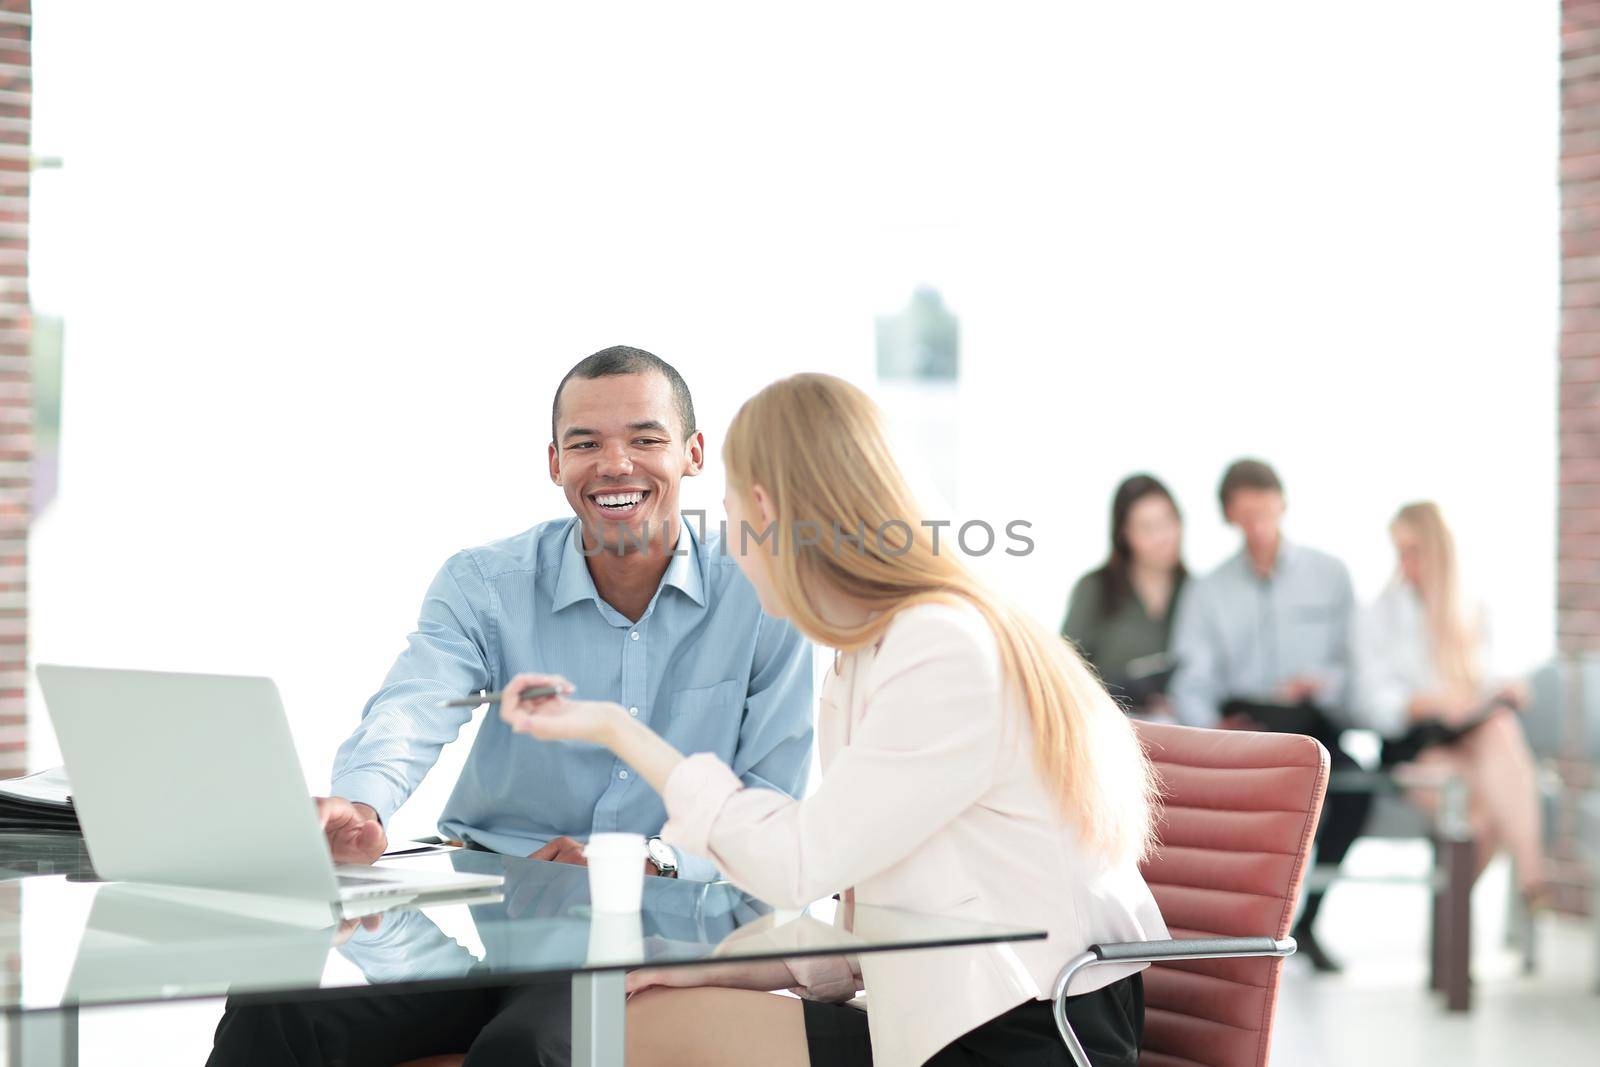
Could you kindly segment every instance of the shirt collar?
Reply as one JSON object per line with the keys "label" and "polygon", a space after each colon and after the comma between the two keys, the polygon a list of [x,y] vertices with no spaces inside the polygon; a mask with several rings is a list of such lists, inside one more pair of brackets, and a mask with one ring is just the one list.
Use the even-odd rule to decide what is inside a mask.
{"label": "shirt collar", "polygon": [[[574,517],[562,551],[552,602],[552,611],[559,611],[582,600],[601,601],[582,550],[582,522]],[[656,592],[669,585],[678,589],[702,608],[706,603],[704,582],[700,560],[700,545],[690,524],[680,516],[680,537]]]}
{"label": "shirt collar", "polygon": [[1236,557],[1239,565],[1245,575],[1258,582],[1270,582],[1281,578],[1287,570],[1292,569],[1295,559],[1298,554],[1298,550],[1280,531],[1278,548],[1272,571],[1264,577],[1256,569],[1247,547],[1241,547]]}

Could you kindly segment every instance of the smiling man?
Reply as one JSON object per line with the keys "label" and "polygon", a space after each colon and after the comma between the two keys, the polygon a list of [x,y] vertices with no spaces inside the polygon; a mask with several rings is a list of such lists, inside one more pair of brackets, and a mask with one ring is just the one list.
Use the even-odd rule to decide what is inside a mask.
{"label": "smiling man", "polygon": [[[719,551],[715,533],[702,538],[679,514],[679,482],[702,471],[706,449],[687,387],[676,369],[647,351],[618,346],[590,355],[566,374],[554,396],[548,470],[575,514],[449,558],[427,592],[416,629],[335,760],[332,797],[317,798],[331,851],[339,862],[372,862],[386,849],[384,826],[468,720],[472,709],[441,709],[440,702],[501,686],[521,672],[559,673],[587,697],[618,702],[685,751],[718,753],[748,784],[798,795],[807,778],[812,732],[811,649],[788,623],[768,618],[731,557]],[[565,986],[542,985],[520,990],[370,999],[350,1005],[230,1006],[218,1030],[211,1064],[383,1064],[471,1045],[471,1063],[565,1064],[571,1053]],[[609,830],[658,835],[666,817],[659,794],[601,746],[531,742],[488,714],[438,824],[442,833],[477,849],[582,864],[582,838]],[[652,841],[647,873],[701,880],[717,877],[713,863]]]}
{"label": "smiling man", "polygon": [[[564,376],[553,401],[549,472],[575,514],[488,545],[459,552],[446,563],[427,594],[416,630],[336,759],[333,797],[321,801],[335,859],[368,862],[383,852],[382,828],[470,716],[470,710],[440,710],[439,701],[499,686],[521,671],[560,672],[596,699],[616,700],[689,751],[725,752],[749,783],[796,793],[807,779],[812,719],[810,649],[792,626],[763,616],[754,593],[709,532],[706,542],[679,513],[679,481],[700,474],[706,453],[688,388],[674,367],[649,352],[619,345],[588,356]],[[582,863],[579,841],[595,831],[658,833],[666,816],[658,795],[606,751],[596,746],[526,744],[492,715],[486,717],[439,823],[445,836],[497,852]],[[675,855],[656,844],[651,870],[709,881],[716,868],[701,856]]]}

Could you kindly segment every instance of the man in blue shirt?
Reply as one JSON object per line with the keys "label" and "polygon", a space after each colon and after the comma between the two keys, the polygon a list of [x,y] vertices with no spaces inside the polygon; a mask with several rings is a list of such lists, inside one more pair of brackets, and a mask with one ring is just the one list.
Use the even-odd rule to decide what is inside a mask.
{"label": "man in blue shirt", "polygon": [[[438,708],[440,701],[500,686],[520,671],[561,673],[586,697],[620,702],[684,751],[719,753],[750,784],[797,794],[806,781],[812,732],[810,649],[790,624],[765,617],[753,592],[711,532],[703,537],[679,515],[679,480],[702,471],[705,445],[695,423],[689,393],[674,369],[650,354],[620,346],[592,355],[568,373],[557,393],[549,452],[550,476],[563,490],[577,517],[548,521],[524,533],[454,555],[432,581],[417,628],[336,759],[332,797],[320,803],[336,860],[369,862],[383,852],[383,827],[473,712]],[[627,831],[656,835],[666,818],[660,797],[600,746],[530,743],[487,714],[439,825],[445,836],[503,853],[582,862],[577,842],[594,832]],[[702,856],[677,856],[680,876],[710,881],[716,868]]]}
{"label": "man in blue shirt", "polygon": [[[563,489],[574,515],[450,557],[429,587],[415,631],[336,758],[332,796],[316,800],[333,855],[338,862],[372,862],[386,849],[384,826],[470,717],[471,709],[440,709],[440,701],[500,687],[520,671],[560,673],[584,696],[621,703],[685,752],[717,752],[748,784],[798,795],[806,782],[812,738],[811,648],[788,623],[764,616],[755,594],[713,534],[695,530],[679,512],[679,482],[702,471],[706,452],[687,387],[672,366],[643,350],[618,346],[590,355],[569,372],[555,393],[549,475]],[[581,840],[600,831],[658,834],[666,816],[659,795],[603,747],[515,737],[498,715],[488,714],[440,819],[440,831],[475,848],[582,864]],[[280,1047],[284,1063],[362,1061],[363,1029],[392,1046],[396,1018],[386,1011],[345,1012],[320,1007],[229,1011],[219,1028],[212,1064],[235,1062],[223,1050],[253,1044],[253,1063],[278,1062],[263,1050]],[[547,985],[485,1005],[479,993],[448,1010],[483,1020],[472,1062],[496,1062],[499,1048],[518,1062],[560,1063],[567,1047],[565,1000]],[[657,840],[646,871],[700,880],[715,879],[715,865],[705,857],[675,853]],[[319,1012],[319,1026],[304,1025],[310,1012]]]}
{"label": "man in blue shirt", "polygon": [[[1355,600],[1347,568],[1333,556],[1287,541],[1280,529],[1285,507],[1282,483],[1269,464],[1242,458],[1227,469],[1218,493],[1226,521],[1239,529],[1243,543],[1239,553],[1209,574],[1188,584],[1179,600],[1173,629],[1173,653],[1178,663],[1169,694],[1178,718],[1189,725],[1307,732],[1327,747],[1334,772],[1359,769],[1338,743],[1347,718],[1351,674],[1348,638]],[[1369,792],[1329,790],[1317,832],[1317,875],[1330,880],[1363,828],[1373,799]],[[1320,972],[1340,969],[1312,932],[1326,890],[1312,887],[1293,932],[1301,954]]]}

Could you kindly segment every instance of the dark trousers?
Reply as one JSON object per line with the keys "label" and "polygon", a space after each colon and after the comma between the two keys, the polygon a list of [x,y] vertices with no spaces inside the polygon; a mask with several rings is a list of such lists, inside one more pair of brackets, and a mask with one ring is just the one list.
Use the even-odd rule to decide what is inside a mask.
{"label": "dark trousers", "polygon": [[[1335,871],[1364,828],[1374,801],[1372,792],[1336,790],[1329,787],[1316,833],[1316,866],[1327,872]],[[1306,732],[1320,742],[1329,752],[1331,775],[1363,769],[1338,745],[1341,728],[1319,709],[1307,703],[1297,709],[1311,714],[1311,725],[1297,724],[1294,732]],[[1298,925],[1308,930],[1320,910],[1325,890],[1317,889],[1308,892]],[[1273,730],[1274,726],[1253,716],[1262,730]],[[1229,704],[1229,708],[1249,706]]]}
{"label": "dark trousers", "polygon": [[[1051,1001],[1030,1000],[973,1029],[935,1054],[924,1067],[1071,1067],[1072,1061],[1055,1024]],[[1094,991],[1065,999],[1065,1010],[1072,1028],[1095,1067],[1137,1067],[1144,1029],[1144,999],[1142,975],[1137,973]],[[845,1004],[802,1002],[810,1064],[814,1067],[871,1067],[873,1061],[868,1024],[869,1013]]]}
{"label": "dark trousers", "polygon": [[426,1056],[467,1052],[466,1067],[569,1067],[571,1056],[569,979],[508,988],[401,994],[354,995],[306,1002],[238,1003],[230,999],[217,1030],[208,1067],[388,1067]]}

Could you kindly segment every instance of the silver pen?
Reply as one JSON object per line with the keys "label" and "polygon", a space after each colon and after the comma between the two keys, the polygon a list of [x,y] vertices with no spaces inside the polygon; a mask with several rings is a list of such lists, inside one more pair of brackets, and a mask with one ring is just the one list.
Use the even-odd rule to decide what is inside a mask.
{"label": "silver pen", "polygon": [[[436,706],[440,708],[465,707],[476,707],[483,704],[498,702],[504,699],[507,694],[503,691],[491,692],[487,690],[480,690],[464,698],[457,698],[439,702]],[[518,697],[519,700],[560,695],[563,690],[554,686],[534,686],[523,689]]]}

